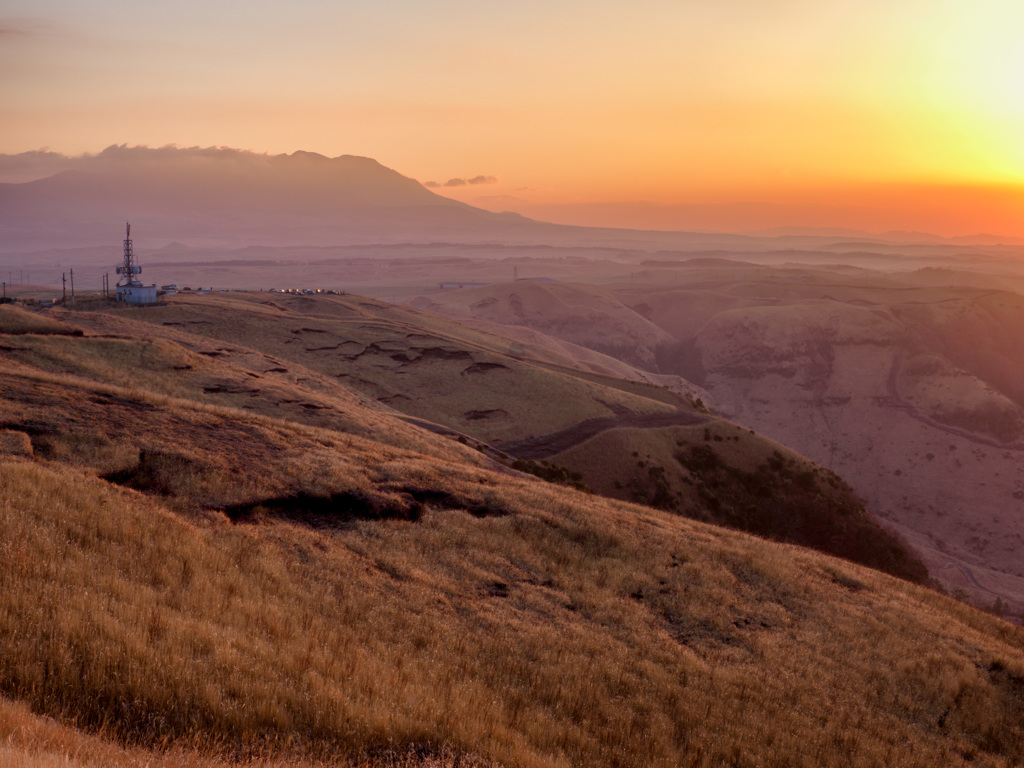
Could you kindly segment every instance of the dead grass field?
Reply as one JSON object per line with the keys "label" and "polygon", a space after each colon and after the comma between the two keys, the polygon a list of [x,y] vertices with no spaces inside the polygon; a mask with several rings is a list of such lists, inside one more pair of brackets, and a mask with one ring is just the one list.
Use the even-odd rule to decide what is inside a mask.
{"label": "dead grass field", "polygon": [[[369,421],[364,436],[174,395],[170,383],[157,393],[104,381],[101,350],[68,372],[74,354],[24,336],[47,370],[30,367],[28,352],[8,352],[0,381],[0,489],[0,758],[17,765],[347,766],[738,766],[1017,765],[1024,761],[1024,631],[930,590],[824,555],[516,475],[461,444],[422,432],[350,397],[344,418]],[[153,360],[171,360],[171,350],[152,344]]]}
{"label": "dead grass field", "polygon": [[82,330],[48,316],[26,310],[11,304],[0,305],[0,334],[8,335],[33,334],[82,335]]}
{"label": "dead grass field", "polygon": [[[12,459],[0,464],[1,551],[11,568],[1,592],[0,680],[7,695],[126,744],[155,748],[171,744],[217,755],[273,756],[279,745],[317,758],[432,743],[518,765],[862,765],[1011,764],[1024,758],[1024,652],[1020,630],[926,590],[823,556],[533,482],[483,475],[503,508],[491,517],[469,514],[448,502],[428,506],[416,521],[362,519],[334,525],[264,512],[235,525],[214,515],[181,517],[159,502],[70,468]],[[469,495],[468,483],[442,471],[431,477],[407,459],[385,466],[391,479]]]}
{"label": "dead grass field", "polygon": [[[426,414],[469,435],[519,434],[593,413],[692,413],[698,409],[687,396],[650,383],[618,380],[556,364],[524,347],[518,360],[493,352],[508,341],[460,328],[449,320],[356,297],[308,297],[229,294],[181,299],[166,306],[66,313],[90,332],[83,338],[24,335],[6,351],[8,358],[53,374],[68,374],[139,390],[232,407],[446,456],[452,447],[390,418],[391,409],[371,397],[382,386],[401,389],[401,395],[384,398],[397,408],[416,415]],[[761,472],[777,445],[725,421],[711,420],[715,448],[726,460],[698,476],[677,459],[698,445],[707,428],[677,431],[667,443],[665,430],[615,430],[569,452],[561,463],[584,474],[587,484],[605,494],[821,549],[920,582],[927,580],[921,563],[870,518],[848,488],[823,481],[820,487],[803,488],[778,472]],[[86,434],[112,404],[101,398],[85,421],[79,418],[68,437],[58,419],[45,426],[47,407],[35,409],[35,431],[50,434],[40,445],[50,455],[81,453],[78,443],[105,441],[102,473],[123,473],[125,482],[167,488],[165,464],[208,467],[192,482],[209,485],[215,457],[188,457],[152,438],[119,455],[111,422],[87,439]],[[340,383],[355,376],[358,370],[371,394],[360,395]],[[483,396],[496,408],[464,411]],[[182,427],[172,423],[157,432],[174,433]],[[746,453],[760,457],[749,468]],[[221,501],[211,494],[207,503],[244,503]],[[208,445],[220,444],[211,433]]]}
{"label": "dead grass field", "polygon": [[[240,293],[198,297],[175,297],[165,306],[144,311],[120,310],[112,314],[150,326],[149,337],[181,331],[217,342],[200,352],[228,361],[249,356],[254,350],[279,362],[275,367],[292,368],[307,369],[340,383],[372,399],[414,416],[446,425],[487,442],[503,441],[551,431],[587,418],[610,415],[609,405],[644,413],[690,406],[688,398],[651,385],[624,384],[608,377],[579,377],[570,358],[471,329],[445,318],[360,297],[311,297]],[[76,316],[75,320],[88,328],[110,328],[109,316]]]}
{"label": "dead grass field", "polygon": [[492,768],[495,764],[491,761],[442,747],[428,753],[421,749],[394,749],[370,756],[352,759],[341,757],[325,760],[313,759],[293,751],[278,750],[276,755],[241,759],[215,755],[209,752],[175,746],[159,749],[125,746],[103,733],[86,733],[43,715],[34,714],[26,704],[0,698],[0,764],[8,768],[325,768],[332,765],[341,768],[468,768]]}
{"label": "dead grass field", "polygon": [[230,361],[192,349],[190,339],[138,339],[139,326],[118,326],[122,334],[79,338],[27,335],[18,337],[2,352],[8,364],[21,364],[25,372],[40,372],[59,383],[94,382],[116,388],[112,390],[163,395],[200,404],[219,405],[277,418],[408,446],[420,442],[419,450],[446,450],[445,444],[393,418],[395,412],[317,372],[297,366],[281,370],[279,362],[254,351],[233,350]]}

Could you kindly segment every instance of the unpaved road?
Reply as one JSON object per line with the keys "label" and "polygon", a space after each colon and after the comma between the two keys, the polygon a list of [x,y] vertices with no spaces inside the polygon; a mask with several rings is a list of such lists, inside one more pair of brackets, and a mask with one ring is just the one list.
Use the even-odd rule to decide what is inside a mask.
{"label": "unpaved road", "polygon": [[876,398],[876,404],[902,411],[912,418],[929,427],[970,441],[977,444],[1001,450],[1024,451],[1024,443],[1007,443],[981,436],[975,432],[945,424],[937,421],[920,412],[913,404],[904,399],[898,389],[898,379],[904,363],[904,351],[898,351],[893,360],[887,383],[888,397],[884,398]]}
{"label": "unpaved road", "polygon": [[671,413],[637,414],[629,412],[619,413],[613,416],[588,419],[552,433],[494,445],[497,449],[521,459],[545,459],[568,450],[605,431],[618,428],[657,428],[673,426],[690,426],[710,422],[709,416],[685,411],[676,411]]}
{"label": "unpaved road", "polygon": [[980,590],[988,593],[1000,599],[1011,606],[1024,607],[1024,605],[1017,599],[1003,595],[988,588],[979,583],[974,574],[970,568],[959,563],[949,562],[942,570],[958,569],[966,576],[973,586]]}

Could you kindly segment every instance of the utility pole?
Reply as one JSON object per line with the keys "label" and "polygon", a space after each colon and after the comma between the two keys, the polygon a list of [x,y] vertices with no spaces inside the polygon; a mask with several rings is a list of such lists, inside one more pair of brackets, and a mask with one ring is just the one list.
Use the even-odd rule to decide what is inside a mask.
{"label": "utility pole", "polygon": [[73,268],[70,270],[71,278],[72,303],[72,307],[75,304],[74,287]]}
{"label": "utility pole", "polygon": [[62,288],[63,292],[62,303],[66,306],[67,300],[66,273],[62,273]]}

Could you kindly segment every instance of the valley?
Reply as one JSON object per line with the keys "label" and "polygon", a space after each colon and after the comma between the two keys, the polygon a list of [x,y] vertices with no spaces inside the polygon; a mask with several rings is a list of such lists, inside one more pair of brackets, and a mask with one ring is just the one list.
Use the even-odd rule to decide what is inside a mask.
{"label": "valley", "polygon": [[[739,262],[691,261],[648,271],[643,282],[600,286],[601,301],[582,301],[576,286],[509,284],[439,294],[417,304],[456,317],[523,324],[581,345],[602,349],[625,360],[657,360],[648,370],[678,375],[700,387],[714,410],[803,453],[846,478],[872,511],[905,536],[924,556],[931,573],[950,590],[990,604],[994,595],[1020,609],[1024,595],[1019,549],[1024,533],[1021,501],[1024,485],[1021,438],[1024,415],[1017,373],[1024,364],[1024,298],[1012,289],[998,290],[986,275],[965,273],[936,284],[934,272],[883,272],[861,268],[800,265],[777,267]],[[537,291],[563,296],[571,310],[537,310],[517,319],[499,312]],[[674,339],[668,345],[643,334],[651,325]],[[618,320],[605,322],[612,300],[617,302]],[[630,312],[633,331],[615,332],[624,322]],[[974,581],[964,578],[964,567],[977,576]]]}

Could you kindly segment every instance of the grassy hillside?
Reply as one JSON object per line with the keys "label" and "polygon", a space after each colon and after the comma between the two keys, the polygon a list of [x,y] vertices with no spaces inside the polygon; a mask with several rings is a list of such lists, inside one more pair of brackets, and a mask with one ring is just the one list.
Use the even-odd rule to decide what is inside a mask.
{"label": "grassy hillside", "polygon": [[[627,281],[587,293],[559,283],[544,286],[552,301],[534,303],[520,320],[505,313],[504,322],[527,322],[556,336],[589,345],[601,344],[601,334],[620,339],[623,325],[639,328],[652,324],[673,338],[648,347],[640,336],[628,359],[641,352],[656,361],[656,371],[683,376],[703,388],[716,411],[792,448],[841,475],[879,518],[909,541],[944,587],[985,606],[1001,605],[1024,617],[1024,518],[1015,513],[1024,494],[1024,387],[1019,373],[1024,365],[1024,297],[1011,276],[937,270],[886,273],[854,266],[795,263],[771,266],[716,259],[650,262]],[[453,291],[436,300],[438,311],[481,316],[508,306],[519,285],[507,283],[473,291]],[[578,334],[566,316],[579,325],[590,319],[586,334]],[[818,256],[793,252],[785,258],[822,260]],[[659,466],[676,467],[669,455]]]}
{"label": "grassy hillside", "polygon": [[[395,419],[396,410],[443,425],[496,460],[530,471],[532,466],[515,465],[514,458],[533,458],[539,444],[545,457],[571,449],[596,432],[617,427],[614,438],[598,435],[599,450],[578,450],[565,462],[599,492],[811,546],[921,582],[926,580],[920,564],[863,512],[861,504],[844,485],[819,496],[791,483],[776,483],[769,494],[747,492],[723,505],[706,483],[694,487],[687,471],[670,458],[635,475],[636,456],[666,434],[659,427],[684,424],[724,430],[738,429],[701,410],[688,396],[643,382],[622,380],[568,367],[548,350],[517,344],[515,357],[497,351],[512,341],[466,328],[428,313],[413,312],[357,297],[266,297],[255,293],[188,298],[150,309],[121,308],[108,312],[59,312],[65,323],[44,316],[39,319],[65,329],[61,335],[20,334],[4,347],[3,355],[27,371],[80,378],[212,405],[222,405],[448,457],[453,446]],[[78,456],[84,446],[103,445],[104,473],[134,473],[132,483],[157,482],[157,463],[188,461],[170,444],[124,449],[122,432],[144,432],[137,413],[111,405],[110,399],[81,397],[77,413],[68,416],[46,404],[60,396],[52,385],[46,398],[31,397],[13,382],[8,397],[17,404],[18,420],[48,456]],[[779,446],[749,434],[743,445],[764,458]],[[145,438],[151,443],[181,426],[172,422]],[[532,470],[551,479],[569,479],[562,470]],[[525,437],[494,443],[496,450],[476,442],[504,436]],[[745,488],[724,478],[707,478],[712,485]],[[219,446],[216,434],[209,433],[207,446]],[[757,514],[735,512],[753,505]],[[668,464],[669,473],[649,474]],[[312,348],[305,337],[322,339]]]}
{"label": "grassy hillside", "polygon": [[511,283],[499,283],[478,288],[446,292],[433,298],[424,308],[461,319],[476,319],[512,326],[524,326],[586,347],[649,370],[655,367],[654,349],[672,341],[672,337],[662,329],[628,307],[606,289],[581,283],[547,283],[521,279]]}
{"label": "grassy hillside", "polygon": [[443,747],[434,750],[428,757],[415,748],[390,749],[375,755],[370,761],[339,756],[327,761],[313,759],[294,750],[279,749],[276,754],[252,759],[216,755],[182,746],[173,746],[160,750],[120,744],[111,739],[79,730],[48,717],[34,714],[25,704],[0,698],[0,764],[14,768],[250,768],[321,768],[325,765],[353,768],[422,768],[492,768],[495,764],[491,761]]}
{"label": "grassy hillside", "polygon": [[[702,425],[641,430],[621,429],[607,431],[569,450],[552,456],[550,462],[580,473],[584,482],[602,495],[629,500],[782,541],[787,541],[845,558],[922,584],[929,580],[926,567],[904,541],[873,521],[859,498],[840,477],[788,449],[721,419]],[[628,453],[632,460],[621,460]]]}
{"label": "grassy hillside", "polygon": [[[846,562],[639,506],[578,492],[522,475],[457,442],[424,432],[314,372],[299,400],[325,406],[273,413],[280,372],[251,377],[271,353],[217,342],[223,354],[200,337],[142,341],[138,327],[115,317],[121,332],[98,336],[6,336],[0,382],[0,663],[0,755],[28,765],[308,765],[515,765],[519,766],[1014,765],[1024,760],[1024,636],[1022,630],[923,588]],[[131,388],[115,382],[114,359],[144,360],[145,372]],[[729,455],[737,468],[757,467],[755,440],[745,431]],[[204,391],[210,380],[256,382],[254,394]],[[327,427],[307,421],[336,410]]]}
{"label": "grassy hillside", "polygon": [[269,359],[264,370],[300,367],[289,379],[302,380],[308,369],[410,415],[437,422],[486,441],[507,440],[571,424],[582,419],[610,414],[617,407],[641,412],[662,411],[691,407],[689,399],[649,384],[645,389],[655,397],[639,395],[621,388],[618,380],[605,377],[602,383],[581,379],[568,367],[573,362],[548,350],[527,350],[522,343],[476,331],[440,317],[360,297],[313,297],[247,294],[220,295],[195,298],[176,297],[164,306],[145,311],[115,310],[113,316],[76,317],[75,322],[103,333],[125,333],[127,320],[139,335],[137,321],[144,323],[146,337],[182,338],[177,332],[216,341],[200,351],[231,363],[256,351]]}
{"label": "grassy hillside", "polygon": [[[307,369],[281,369],[278,361],[251,350],[232,349],[229,360],[194,345],[197,340],[185,337],[175,340],[138,338],[146,326],[124,326],[133,333],[76,338],[26,335],[15,338],[0,350],[9,369],[60,383],[70,380],[80,384],[89,382],[184,399],[200,404],[221,405],[284,419],[405,445],[427,440],[432,450],[449,451],[449,441],[438,440],[393,418],[394,412],[327,377]],[[117,423],[103,418],[102,408],[96,408],[91,418],[103,433],[119,434],[123,430]],[[36,401],[40,418],[46,418],[46,401]]]}
{"label": "grassy hillside", "polygon": [[[654,465],[635,478],[636,455],[663,437],[658,427],[691,423],[731,431],[737,427],[712,417],[683,394],[640,381],[616,379],[567,366],[574,360],[468,328],[431,314],[393,307],[359,297],[319,297],[230,294],[180,299],[151,309],[122,308],[107,312],[61,312],[65,329],[86,328],[66,336],[22,335],[5,349],[8,358],[35,369],[216,404],[426,450],[421,433],[386,416],[397,409],[484,441],[504,438],[485,452],[511,466],[514,458],[533,459],[539,444],[544,458],[567,450],[599,430],[628,426],[614,438],[598,437],[599,451],[576,451],[567,464],[600,492],[808,545],[918,581],[926,580],[919,562],[863,512],[863,506],[844,485],[820,495],[789,483],[776,483],[769,495],[745,493],[725,505],[703,485],[693,487],[688,473],[669,457],[669,474],[653,475]],[[754,434],[745,441],[762,459],[778,446]],[[531,470],[550,479],[568,479],[563,470]],[[62,431],[52,424],[34,430],[54,433]],[[96,440],[118,429],[109,423]],[[756,515],[734,511],[754,505]],[[514,344],[515,356],[501,351]],[[47,419],[45,407],[34,418]],[[725,480],[708,478],[716,487]]]}
{"label": "grassy hillside", "polygon": [[[0,462],[0,546],[11,569],[0,587],[0,684],[6,696],[133,748],[173,744],[221,755],[375,755],[386,749],[430,744],[515,765],[852,765],[1008,765],[1024,759],[1024,645],[1020,630],[929,591],[823,556],[541,483],[357,441],[340,451],[320,452],[326,434],[310,428],[260,423],[238,412],[204,409],[231,445],[231,430],[281,430],[293,461],[279,471],[271,460],[258,468],[272,477],[239,489],[234,498],[264,499],[222,514],[207,506],[216,485],[195,482],[195,466],[165,465],[167,487],[147,486],[145,495],[54,459],[10,457]],[[207,434],[179,431],[184,450],[198,451]],[[173,415],[177,403],[148,403]]]}

